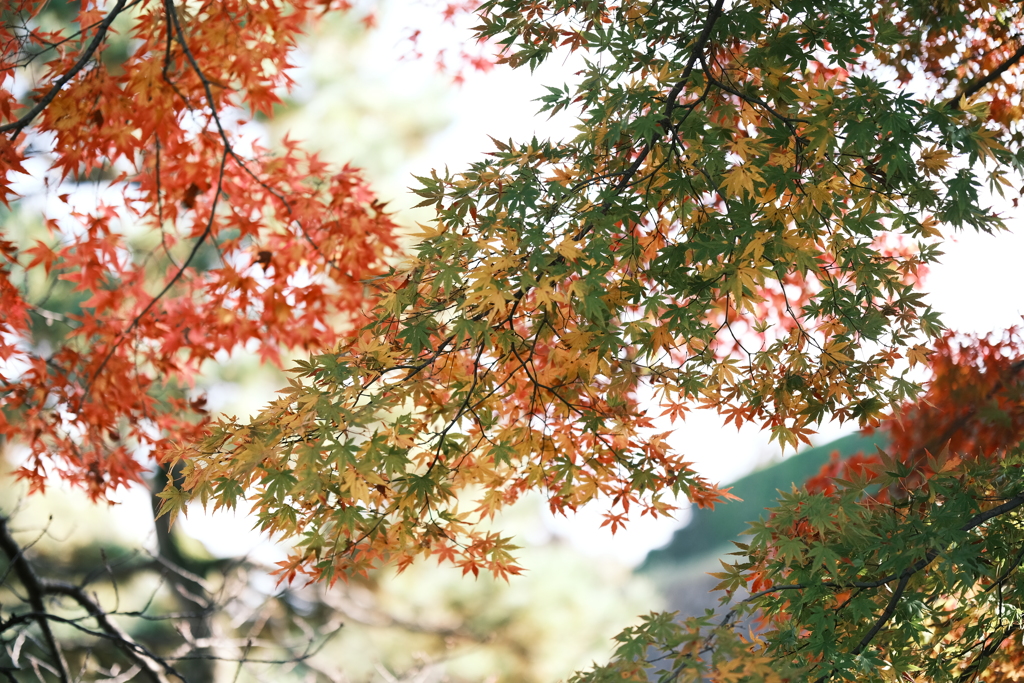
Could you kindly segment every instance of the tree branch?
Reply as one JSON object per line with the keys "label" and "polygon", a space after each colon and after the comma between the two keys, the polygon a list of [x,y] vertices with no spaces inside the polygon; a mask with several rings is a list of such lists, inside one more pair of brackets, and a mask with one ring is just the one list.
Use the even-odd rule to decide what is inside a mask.
{"label": "tree branch", "polygon": [[47,612],[43,599],[47,595],[57,595],[69,597],[85,610],[107,637],[121,645],[121,649],[129,659],[147,673],[148,679],[156,683],[168,683],[165,672],[172,674],[181,680],[185,680],[171,665],[136,641],[116,623],[104,609],[80,587],[67,582],[40,577],[25,556],[24,550],[11,534],[7,519],[0,515],[0,548],[10,559],[15,572],[28,594],[28,601],[33,611],[29,614],[16,615],[0,625],[0,631],[17,623],[33,620],[38,624],[50,648],[54,654],[62,682],[70,681],[67,664],[57,644],[49,624],[50,619],[65,620]]}
{"label": "tree branch", "polygon": [[902,576],[882,614],[869,631],[865,635],[852,652],[854,656],[861,654],[870,642],[891,618],[899,601],[903,594],[909,581],[911,574],[906,574]]}
{"label": "tree branch", "polygon": [[[828,582],[820,585],[831,588],[840,589],[858,588],[863,589],[881,587],[898,578],[899,581],[883,612],[855,648],[851,652],[854,656],[861,654],[871,641],[891,618],[899,601],[911,577],[925,568],[940,554],[939,550],[932,549],[927,552],[925,557],[898,573],[893,573],[875,581],[839,583]],[[1024,494],[1019,494],[1003,503],[978,514],[959,527],[959,530],[966,533],[994,518],[1012,511],[1024,505]],[[804,584],[789,584],[769,588],[753,594],[742,600],[740,604],[749,602],[774,592],[789,590],[800,590],[809,587]],[[832,671],[816,679],[814,683],[822,683],[832,675]],[[979,655],[975,662],[980,661],[984,655]],[[961,681],[967,680],[961,677]]]}
{"label": "tree branch", "polygon": [[961,96],[968,99],[1001,76],[1005,72],[1018,63],[1024,58],[1024,43],[1011,55],[997,67],[987,74],[977,80],[962,91],[949,102],[952,108],[959,109],[959,103]]}
{"label": "tree branch", "polygon": [[[706,47],[715,23],[721,15],[725,0],[716,0],[710,11],[700,34],[692,49],[690,56],[682,74],[669,93],[666,99],[665,118],[669,122],[676,106],[676,101],[689,78],[695,65]],[[631,165],[622,173],[619,181],[612,190],[612,195],[617,195],[627,187],[646,159],[653,147],[653,142],[647,142]],[[573,238],[576,242],[581,239],[593,228],[593,223],[588,223]],[[607,212],[609,202],[606,202],[602,209]]]}
{"label": "tree branch", "polygon": [[54,657],[54,661],[61,683],[71,683],[67,663],[57,643],[47,618],[43,597],[46,592],[42,582],[26,558],[21,547],[11,534],[6,517],[0,515],[0,549],[7,555],[15,572],[28,594],[28,601],[36,616],[35,620],[41,631],[46,642]]}
{"label": "tree branch", "polygon": [[[861,640],[851,653],[854,656],[861,654],[871,641],[891,618],[895,611],[896,606],[903,594],[911,575],[906,573],[901,579],[889,600],[883,612],[870,629]],[[834,671],[834,667],[829,672],[818,677],[814,683],[822,683],[828,679]]]}
{"label": "tree branch", "polygon": [[125,8],[126,0],[118,0],[112,10],[100,24],[95,35],[74,65],[57,80],[42,98],[38,100],[32,108],[16,121],[0,126],[0,133],[7,133],[12,131],[11,140],[15,139],[55,98],[62,88],[76,75],[83,69],[104,39],[111,25],[116,18]]}
{"label": "tree branch", "polygon": [[169,683],[163,672],[171,673],[180,679],[185,680],[167,662],[140,644],[114,622],[95,600],[89,597],[82,588],[66,582],[42,578],[40,582],[47,594],[63,595],[71,598],[90,614],[100,629],[122,645],[122,649],[130,659],[147,673],[149,679],[158,683]]}
{"label": "tree branch", "polygon": [[128,327],[117,336],[111,347],[85,385],[82,395],[78,402],[77,408],[79,411],[88,398],[93,385],[119,347],[149,312],[183,276],[186,270],[195,258],[204,242],[211,236],[220,198],[222,191],[226,165],[230,150],[226,149],[222,156],[208,220],[203,231],[197,238],[188,256],[164,286],[132,320]]}
{"label": "tree branch", "polygon": [[956,683],[968,683],[983,672],[991,657],[999,648],[1006,639],[1018,631],[1020,627],[1012,626],[1005,629],[997,636],[992,637],[984,646],[968,667],[964,670],[958,678]]}

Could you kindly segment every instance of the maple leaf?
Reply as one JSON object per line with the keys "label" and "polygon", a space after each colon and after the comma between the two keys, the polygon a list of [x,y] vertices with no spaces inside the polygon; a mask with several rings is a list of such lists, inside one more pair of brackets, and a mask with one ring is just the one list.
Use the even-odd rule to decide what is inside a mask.
{"label": "maple leaf", "polygon": [[949,167],[949,161],[954,156],[950,151],[933,146],[921,152],[918,165],[928,173],[933,174],[937,174]]}
{"label": "maple leaf", "polygon": [[755,167],[749,164],[744,163],[734,167],[724,174],[724,179],[721,185],[727,192],[730,196],[742,198],[747,194],[752,195],[756,195],[755,183],[759,183],[764,182],[760,171]]}
{"label": "maple leaf", "polygon": [[583,252],[578,241],[573,240],[568,237],[564,237],[555,247],[555,252],[570,261],[574,261],[580,257]]}
{"label": "maple leaf", "polygon": [[185,491],[172,486],[169,486],[162,491],[157,493],[157,497],[162,501],[157,518],[167,515],[169,518],[169,523],[172,524],[179,513],[187,515],[187,505],[193,498]]}

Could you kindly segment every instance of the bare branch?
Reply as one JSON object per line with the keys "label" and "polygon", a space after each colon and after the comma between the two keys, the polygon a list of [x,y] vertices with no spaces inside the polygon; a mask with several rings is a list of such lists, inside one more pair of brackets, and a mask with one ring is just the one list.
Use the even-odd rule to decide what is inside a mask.
{"label": "bare branch", "polygon": [[55,595],[63,595],[71,598],[88,612],[96,622],[100,629],[120,643],[127,656],[147,673],[149,679],[158,683],[168,683],[165,672],[171,673],[180,679],[185,680],[169,664],[133,639],[130,635],[117,625],[95,600],[88,596],[82,588],[66,582],[42,578],[41,584],[47,593]]}
{"label": "bare branch", "polygon": [[1024,55],[1024,44],[1022,44],[1014,53],[998,66],[990,72],[977,80],[962,91],[948,103],[955,109],[959,109],[959,102],[961,97],[968,99],[979,92],[985,87],[993,82],[1008,70],[1020,62]]}
{"label": "bare branch", "polygon": [[28,594],[28,601],[36,615],[36,621],[53,656],[61,683],[71,683],[67,663],[54,636],[46,616],[46,610],[43,599],[46,592],[42,582],[26,558],[20,546],[11,534],[6,518],[0,515],[0,549],[7,555],[15,572]]}

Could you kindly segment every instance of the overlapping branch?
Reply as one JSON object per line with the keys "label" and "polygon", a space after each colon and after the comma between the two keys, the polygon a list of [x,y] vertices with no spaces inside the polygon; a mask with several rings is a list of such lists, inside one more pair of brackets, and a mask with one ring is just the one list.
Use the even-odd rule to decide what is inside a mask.
{"label": "overlapping branch", "polygon": [[129,5],[127,0],[117,0],[114,6],[104,19],[100,22],[94,35],[74,64],[57,79],[45,94],[41,96],[31,108],[14,121],[0,126],[0,134],[9,134],[12,141],[41,113],[45,110],[59,93],[89,62],[106,37],[109,30],[115,19],[131,6],[137,3],[141,0],[135,0]]}
{"label": "overlapping branch", "polygon": [[[7,518],[0,516],[0,548],[7,557],[27,594],[28,601],[32,609],[31,618],[35,620],[51,652],[62,683],[70,683],[70,675],[67,662],[50,625],[50,620],[64,620],[61,616],[50,613],[47,609],[45,599],[50,596],[62,596],[70,598],[92,617],[103,634],[112,640],[125,655],[145,672],[149,680],[159,683],[168,683],[167,675],[173,675],[180,680],[185,681],[168,662],[138,643],[114,621],[95,599],[87,594],[82,587],[63,581],[40,577],[26,557],[24,550],[12,535]],[[2,624],[2,630],[28,618],[28,615],[17,615],[17,621],[13,618]]]}

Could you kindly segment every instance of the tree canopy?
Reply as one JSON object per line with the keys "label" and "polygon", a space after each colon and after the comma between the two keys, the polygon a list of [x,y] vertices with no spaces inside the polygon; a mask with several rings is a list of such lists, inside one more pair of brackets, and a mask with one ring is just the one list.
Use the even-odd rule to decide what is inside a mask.
{"label": "tree canopy", "polygon": [[[197,448],[185,447],[182,486],[166,492],[170,511],[196,496],[225,506],[250,496],[265,530],[302,537],[286,576],[301,570],[329,578],[384,562],[407,563],[423,553],[446,558],[471,571],[515,572],[508,539],[477,524],[530,489],[544,490],[554,511],[572,510],[602,493],[618,503],[608,522],[617,528],[630,505],[663,515],[680,492],[703,506],[723,497],[657,434],[640,396],[643,387],[675,418],[695,406],[715,408],[737,425],[756,421],[784,445],[796,446],[825,418],[869,423],[917,394],[906,373],[943,327],[916,285],[923,267],[938,257],[941,229],[1000,230],[1000,218],[979,205],[980,173],[1000,188],[1018,160],[1007,145],[1019,134],[1009,106],[992,106],[1007,86],[979,95],[996,77],[964,66],[931,76],[925,94],[892,85],[893,45],[921,45],[897,62],[896,83],[930,64],[932,33],[947,33],[953,53],[974,50],[974,29],[985,9],[965,6],[948,15],[932,8],[872,3],[718,4],[481,4],[479,33],[500,45],[509,64],[532,66],[556,50],[585,52],[586,67],[575,86],[551,87],[543,110],[576,109],[580,135],[570,141],[503,142],[466,172],[422,178],[418,193],[436,212],[409,259],[388,278],[374,281],[379,302],[352,339],[299,365],[293,386],[251,422],[221,422]],[[992,51],[1005,53],[1003,27],[989,35]]]}
{"label": "tree canopy", "polygon": [[[358,312],[365,301],[362,280],[381,275],[396,246],[392,223],[355,168],[332,169],[293,145],[272,156],[244,126],[254,115],[269,115],[290,83],[289,68],[298,33],[327,3],[208,2],[194,8],[153,1],[88,2],[76,10],[71,3],[19,0],[5,4],[0,15],[0,118],[0,199],[6,205],[20,193],[43,194],[45,230],[5,234],[0,278],[3,336],[0,372],[4,393],[0,432],[25,444],[33,454],[18,473],[41,489],[48,473],[87,487],[97,499],[139,478],[146,464],[132,455],[140,445],[162,460],[170,433],[181,439],[198,433],[206,417],[203,401],[184,395],[203,361],[255,346],[265,361],[279,362],[283,348],[319,348],[338,339],[338,319]],[[93,204],[76,203],[75,182],[109,188]]]}
{"label": "tree canopy", "polygon": [[[750,680],[993,681],[1016,680],[1021,668],[1022,547],[1020,510],[1024,504],[1024,488],[1021,483],[1021,336],[1014,329],[999,339],[944,336],[931,355],[933,377],[927,394],[903,415],[880,424],[890,441],[885,450],[834,459],[804,486],[782,494],[779,502],[750,527],[749,543],[737,543],[739,560],[716,574],[727,610],[676,624],[669,615],[651,615],[642,626],[621,633],[617,660],[578,677],[581,682],[644,678],[652,671],[663,680]],[[760,634],[753,636],[742,625],[755,625]]]}
{"label": "tree canopy", "polygon": [[[380,302],[352,340],[299,364],[293,385],[265,411],[246,422],[222,421],[200,445],[183,449],[184,479],[166,494],[171,512],[193,496],[227,505],[248,496],[264,529],[299,539],[282,576],[304,572],[325,579],[432,554],[472,572],[517,573],[511,541],[481,523],[529,490],[543,490],[554,512],[570,511],[602,494],[617,502],[607,521],[615,529],[632,505],[663,515],[675,493],[707,506],[728,495],[703,480],[655,431],[642,397],[651,392],[673,418],[696,406],[717,409],[735,424],[759,423],[784,445],[797,445],[826,417],[874,427],[885,414],[900,413],[887,451],[836,464],[757,524],[739,563],[724,569],[721,587],[739,600],[720,621],[656,615],[622,634],[617,660],[578,677],[580,681],[645,679],[650,672],[664,680],[886,679],[964,680],[1015,672],[1016,574],[1019,562],[1018,339],[954,341],[924,300],[918,279],[938,255],[943,230],[1003,230],[1001,218],[982,204],[982,188],[1001,193],[1019,167],[1018,7],[985,4],[865,3],[532,3],[510,1],[481,4],[479,33],[503,46],[505,62],[532,67],[559,50],[586,53],[577,85],[550,88],[542,109],[577,111],[579,136],[569,141],[496,142],[490,158],[461,173],[420,178],[419,195],[437,212],[408,261],[378,287]],[[922,404],[908,372],[930,357],[933,380]],[[737,624],[756,617],[760,636],[743,635]]]}
{"label": "tree canopy", "polygon": [[[49,235],[30,244],[2,243],[4,432],[32,450],[19,475],[41,488],[49,471],[87,487],[97,499],[141,476],[135,445],[146,446],[171,473],[162,510],[173,517],[194,500],[226,508],[248,500],[262,529],[296,541],[278,576],[335,580],[431,556],[473,574],[517,575],[514,540],[488,521],[531,490],[544,493],[553,512],[571,512],[602,495],[615,502],[606,520],[615,531],[631,508],[667,515],[679,494],[706,508],[731,496],[703,478],[655,426],[653,404],[675,421],[694,408],[717,410],[733,425],[758,424],[786,447],[796,447],[826,419],[888,430],[890,443],[883,452],[837,461],[753,526],[752,540],[720,577],[731,607],[720,621],[655,615],[623,634],[617,659],[578,680],[810,679],[961,680],[1014,678],[1019,655],[1020,439],[1020,336],[965,338],[946,333],[920,286],[949,231],[1005,229],[986,197],[1011,188],[1021,169],[1021,5],[999,2],[689,1],[488,0],[476,7],[478,37],[500,48],[500,63],[531,69],[555,55],[578,52],[584,65],[573,84],[548,87],[540,111],[578,116],[577,136],[568,140],[502,141],[469,169],[420,177],[415,191],[432,212],[411,252],[400,260],[390,218],[353,168],[334,173],[293,145],[271,156],[242,133],[245,116],[272,113],[298,30],[319,8],[307,2],[86,3],[74,34],[46,28],[41,2],[21,0],[3,11],[4,84],[31,80],[27,103],[7,84],[0,105],[0,184],[10,200],[16,175],[43,158],[43,183],[75,178],[109,181],[122,198],[46,221]],[[209,418],[182,390],[202,361],[250,345],[274,362],[284,347],[311,350],[280,397],[249,420]],[[38,344],[44,320],[72,328],[55,351]],[[75,311],[47,310],[48,292],[62,286],[76,293]],[[924,395],[916,371],[933,373]]]}

